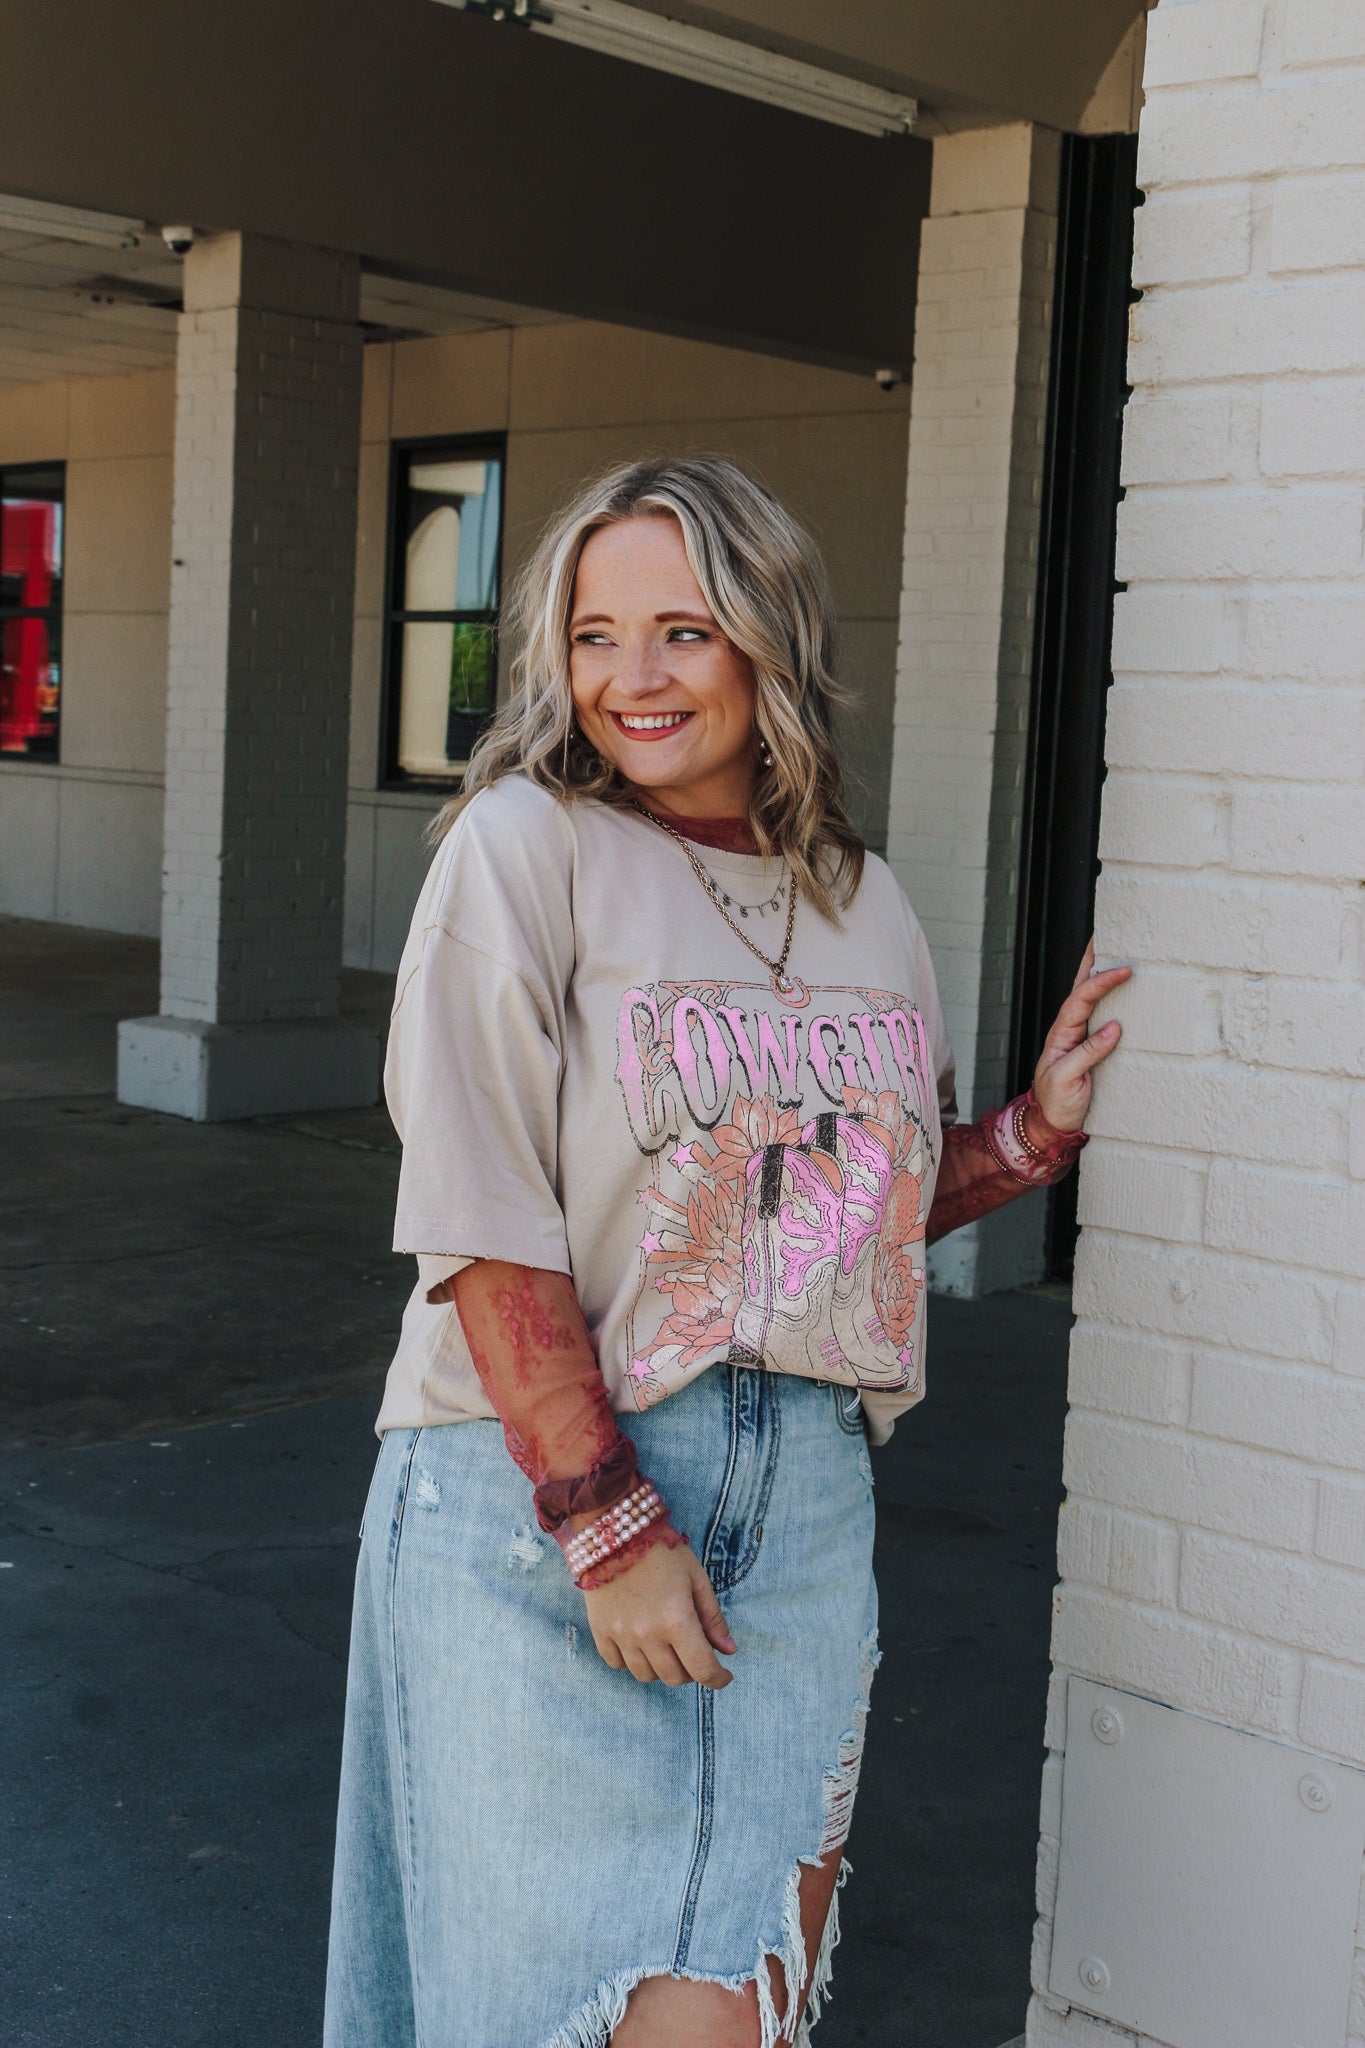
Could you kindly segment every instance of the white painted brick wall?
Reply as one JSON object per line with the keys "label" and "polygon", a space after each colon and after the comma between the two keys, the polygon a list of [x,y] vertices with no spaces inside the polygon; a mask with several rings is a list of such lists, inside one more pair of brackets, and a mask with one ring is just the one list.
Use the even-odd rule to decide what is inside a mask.
{"label": "white painted brick wall", "polygon": [[[183,313],[178,344],[162,941],[162,1010],[169,1015],[224,1022],[331,1016],[338,1013],[361,373],[361,329],[337,320],[231,303]],[[203,244],[187,260],[215,261],[217,244]],[[319,263],[340,271],[349,260],[318,257]]]}
{"label": "white painted brick wall", "polygon": [[[1067,1675],[1074,1672],[1365,1765],[1365,674],[1365,4],[1360,0],[1162,0],[1149,23],[1135,279],[1145,294],[1132,313],[1118,572],[1129,586],[1117,604],[1097,927],[1103,956],[1134,960],[1138,977],[1112,1004],[1128,1029],[1122,1052],[1100,1075],[1084,1161],[1056,1630],[1029,2042],[1037,2048],[1110,2048],[1121,2035],[1064,2006],[1047,1988]],[[1365,2033],[1365,1957],[1358,1956],[1350,2041]]]}
{"label": "white painted brick wall", "polygon": [[[1055,249],[1057,137],[1014,127],[945,137],[935,144],[934,198],[921,249],[908,477],[904,578],[888,852],[930,938],[958,1066],[960,1103],[969,1117],[1005,1092],[1009,1039]],[[1041,1247],[1040,1209],[1032,1207],[956,1234],[934,1255],[934,1280],[951,1291],[970,1292],[1036,1275]]]}

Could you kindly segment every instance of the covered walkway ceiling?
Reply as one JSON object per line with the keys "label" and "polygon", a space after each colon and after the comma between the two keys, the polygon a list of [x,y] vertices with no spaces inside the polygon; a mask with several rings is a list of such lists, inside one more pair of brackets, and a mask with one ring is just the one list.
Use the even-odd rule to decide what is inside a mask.
{"label": "covered walkway ceiling", "polygon": [[[82,0],[0,0],[0,193],[207,229],[235,228],[359,253],[367,274],[364,317],[392,332],[437,332],[557,314],[605,318],[855,368],[909,366],[920,224],[928,203],[930,145],[920,137],[869,137],[422,0],[190,0],[133,0],[94,10]],[[1073,125],[1130,22],[1134,0],[735,0],[722,8],[645,0],[657,11],[921,97],[927,125],[993,116]],[[0,231],[0,381],[142,366],[170,355],[179,271],[153,234],[132,252],[98,250]]]}
{"label": "covered walkway ceiling", "polygon": [[1022,118],[1063,129],[1076,129],[1111,58],[1142,9],[1141,0],[714,0],[631,0],[634,5],[919,99],[930,117]]}
{"label": "covered walkway ceiling", "polygon": [[[131,248],[98,247],[35,230],[0,227],[0,385],[147,369],[174,361],[182,284],[182,263],[166,247],[155,224],[149,224]],[[437,286],[366,272],[362,277],[360,318],[378,339],[470,332],[563,317]]]}

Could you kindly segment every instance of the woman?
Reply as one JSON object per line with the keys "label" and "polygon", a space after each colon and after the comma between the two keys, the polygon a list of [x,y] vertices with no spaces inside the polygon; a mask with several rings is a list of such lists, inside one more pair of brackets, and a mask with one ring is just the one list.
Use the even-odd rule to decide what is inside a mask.
{"label": "woman", "polygon": [[383,1443],[362,1534],[346,1725],[325,2036],[337,2048],[762,2048],[804,2039],[823,1999],[876,1645],[868,1451],[923,1393],[924,1246],[936,1236],[1065,1171],[1080,1148],[1092,1067],[1118,1043],[1116,1022],[1085,1036],[1092,1008],[1128,971],[1082,969],[1025,1098],[965,1129],[955,1123],[952,1064],[925,940],[895,881],[848,825],[831,725],[830,613],[813,547],[763,487],[727,462],[640,463],[595,483],[551,526],[522,583],[513,693],[469,767],[470,800],[451,805],[400,968],[385,1087],[404,1146],[395,1242],[420,1268],[378,1423]]}

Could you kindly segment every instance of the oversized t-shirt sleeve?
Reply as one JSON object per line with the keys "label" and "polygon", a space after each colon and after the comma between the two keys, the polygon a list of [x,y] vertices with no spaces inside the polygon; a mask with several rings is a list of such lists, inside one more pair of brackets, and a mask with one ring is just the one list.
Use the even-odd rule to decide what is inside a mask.
{"label": "oversized t-shirt sleeve", "polygon": [[916,916],[902,894],[901,901],[908,923],[917,972],[916,1003],[924,1020],[930,1053],[933,1062],[941,1126],[946,1131],[958,1118],[955,1058],[945,1024],[934,967],[927,940]]}
{"label": "oversized t-shirt sleeve", "polygon": [[558,1105],[563,1056],[565,992],[573,969],[570,841],[540,792],[506,793],[501,785],[476,799],[452,830],[455,843],[438,852],[402,966],[386,1064],[385,1091],[403,1146],[394,1236],[394,1250],[419,1254],[424,1280],[434,1281],[484,1256],[566,1273],[571,1269],[558,1194]]}

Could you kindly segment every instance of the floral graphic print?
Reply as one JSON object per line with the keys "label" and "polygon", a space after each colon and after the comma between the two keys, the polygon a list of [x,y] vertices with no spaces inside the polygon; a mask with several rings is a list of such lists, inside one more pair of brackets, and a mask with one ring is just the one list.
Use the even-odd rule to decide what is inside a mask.
{"label": "floral graphic print", "polygon": [[650,1218],[640,1243],[647,1285],[670,1304],[652,1339],[635,1353],[630,1370],[638,1397],[647,1401],[661,1366],[684,1372],[724,1355],[737,1362],[764,1360],[775,1369],[890,1390],[911,1386],[918,1364],[917,1321],[924,1291],[922,1189],[924,1136],[896,1093],[843,1089],[843,1112],[801,1122],[798,1110],[767,1098],[737,1098],[727,1121],[675,1148],[668,1162],[691,1182],[684,1202],[653,1188],[642,1197]]}
{"label": "floral graphic print", "polygon": [[650,1183],[641,1190],[640,1283],[627,1326],[629,1384],[638,1406],[650,1405],[711,1364],[724,1360],[888,1391],[918,1390],[923,1343],[924,1225],[937,1145],[937,1090],[922,1019],[905,997],[867,988],[804,990],[797,1014],[768,1011],[751,984],[674,983],[626,990],[619,1009],[617,1078],[634,1139],[650,1166]]}
{"label": "floral graphic print", "polygon": [[630,1370],[637,1381],[647,1376],[649,1358],[668,1351],[684,1369],[714,1355],[717,1345],[731,1339],[744,1288],[741,1236],[749,1165],[769,1145],[799,1142],[799,1113],[765,1098],[735,1100],[730,1120],[714,1128],[706,1137],[675,1148],[669,1162],[694,1181],[684,1205],[654,1190],[642,1197],[650,1209],[650,1225],[641,1242],[649,1283],[672,1304],[652,1342]]}

